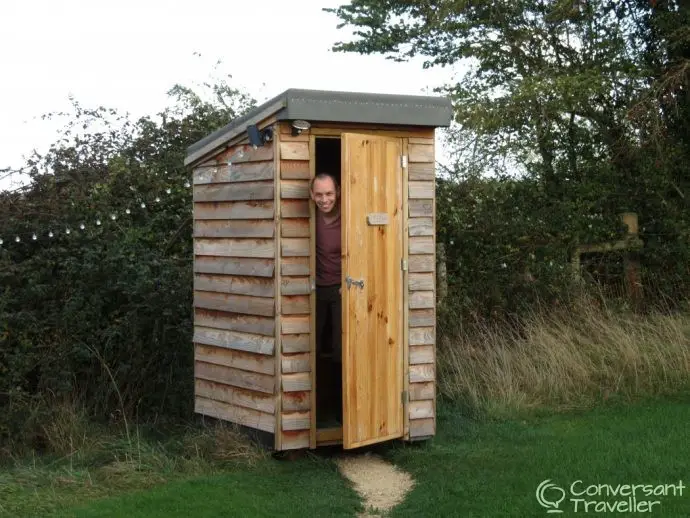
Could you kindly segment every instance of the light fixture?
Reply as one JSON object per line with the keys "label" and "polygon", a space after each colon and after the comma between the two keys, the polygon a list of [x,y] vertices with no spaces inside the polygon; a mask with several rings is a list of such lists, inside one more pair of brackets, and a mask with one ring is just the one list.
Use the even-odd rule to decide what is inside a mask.
{"label": "light fixture", "polygon": [[251,125],[247,127],[247,132],[250,144],[255,148],[262,146],[266,143],[272,141],[273,137],[273,130],[270,128],[266,128],[260,131],[256,125]]}
{"label": "light fixture", "polygon": [[304,131],[308,130],[311,126],[309,122],[304,120],[294,120],[291,125],[292,129],[292,136],[298,136]]}

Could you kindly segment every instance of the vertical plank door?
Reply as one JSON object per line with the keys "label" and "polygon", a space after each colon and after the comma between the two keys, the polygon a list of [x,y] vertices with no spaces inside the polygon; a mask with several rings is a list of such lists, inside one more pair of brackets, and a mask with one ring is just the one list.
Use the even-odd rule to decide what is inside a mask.
{"label": "vertical plank door", "polygon": [[[395,138],[347,133],[342,135],[342,158],[343,296],[343,447],[348,449],[401,437],[404,433],[402,392],[403,387],[403,306],[401,261],[403,252],[402,175],[401,161],[402,140]],[[354,281],[347,287],[347,277]]]}

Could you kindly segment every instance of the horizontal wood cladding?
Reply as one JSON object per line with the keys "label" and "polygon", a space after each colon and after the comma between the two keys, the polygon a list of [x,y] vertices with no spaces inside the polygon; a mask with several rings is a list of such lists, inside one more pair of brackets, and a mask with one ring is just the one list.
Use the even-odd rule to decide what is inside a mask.
{"label": "horizontal wood cladding", "polygon": [[415,292],[411,292],[409,296],[409,309],[431,309],[435,307],[435,299],[433,291],[419,291]]}
{"label": "horizontal wood cladding", "polygon": [[282,392],[282,409],[286,412],[297,412],[310,410],[311,406],[311,391],[299,391],[295,392]]}
{"label": "horizontal wood cladding", "polygon": [[281,185],[280,194],[282,199],[310,199],[309,186],[309,180],[282,180]]}
{"label": "horizontal wood cladding", "polygon": [[282,295],[309,295],[311,292],[311,283],[309,277],[289,277],[283,276],[280,282]]}
{"label": "horizontal wood cladding", "polygon": [[310,295],[299,295],[297,296],[282,296],[281,303],[282,314],[286,315],[303,314],[310,314]]}
{"label": "horizontal wood cladding", "polygon": [[275,360],[273,356],[269,356],[247,352],[200,344],[195,344],[194,356],[195,360],[208,363],[249,371],[272,375],[275,373]]}
{"label": "horizontal wood cladding", "polygon": [[300,430],[298,431],[282,431],[281,442],[282,450],[288,450],[308,448],[310,445],[310,430]]}
{"label": "horizontal wood cladding", "polygon": [[434,309],[413,309],[409,311],[409,327],[416,327],[435,326],[435,314]]}
{"label": "horizontal wood cladding", "polygon": [[411,438],[416,438],[429,437],[435,435],[435,420],[432,418],[425,419],[411,419],[410,422],[409,433]]}
{"label": "horizontal wood cladding", "polygon": [[234,164],[259,161],[271,161],[274,157],[274,147],[271,145],[254,148],[253,146],[247,145],[241,145],[239,146],[235,146],[216,156],[216,160],[217,164],[230,162]]}
{"label": "horizontal wood cladding", "polygon": [[270,316],[274,316],[275,312],[275,306],[274,299],[260,297],[256,297],[209,292],[194,291],[194,307],[199,308],[218,310],[233,313],[239,313],[247,315]]}
{"label": "horizontal wood cladding", "polygon": [[426,254],[435,254],[435,249],[434,240],[433,236],[415,236],[409,238],[409,255]]}
{"label": "horizontal wood cladding", "polygon": [[269,278],[225,275],[195,274],[194,279],[194,289],[198,291],[206,291],[222,293],[228,293],[253,296],[258,297],[268,297],[273,298],[275,294],[275,285],[273,279]]}
{"label": "horizontal wood cladding", "polygon": [[194,191],[193,198],[195,202],[212,202],[235,201],[258,200],[272,200],[274,197],[274,182],[272,181],[260,181],[232,184],[220,184],[194,185]]}
{"label": "horizontal wood cladding", "polygon": [[284,374],[281,379],[283,392],[297,392],[308,391],[312,390],[311,383],[310,373],[295,373],[293,374]]}
{"label": "horizontal wood cladding", "polygon": [[410,401],[424,400],[435,399],[435,384],[432,380],[428,382],[416,383],[411,383],[409,386],[409,397]]}
{"label": "horizontal wood cladding", "polygon": [[281,237],[286,238],[310,238],[310,220],[306,218],[302,218],[300,219],[288,219],[281,221]]}
{"label": "horizontal wood cladding", "polygon": [[200,308],[195,308],[194,321],[196,325],[207,327],[258,334],[269,336],[275,336],[275,319],[273,318],[239,314]]}
{"label": "horizontal wood cladding", "polygon": [[416,162],[433,163],[435,159],[433,142],[431,141],[423,143],[413,142],[409,142],[408,148],[409,162],[413,163]]}
{"label": "horizontal wood cladding", "polygon": [[309,257],[285,257],[281,259],[281,274],[285,276],[308,276],[310,273]]}
{"label": "horizontal wood cladding", "polygon": [[266,336],[220,329],[210,328],[195,325],[193,339],[196,343],[237,350],[252,352],[267,355],[272,355],[275,347],[275,338]]}
{"label": "horizontal wood cladding", "polygon": [[308,161],[310,157],[309,148],[309,142],[301,142],[280,142],[280,160],[299,160]]}
{"label": "horizontal wood cladding", "polygon": [[195,394],[206,399],[214,400],[270,414],[275,414],[275,398],[271,395],[256,392],[238,388],[219,383],[201,379],[195,379]]}
{"label": "horizontal wood cladding", "polygon": [[196,220],[194,223],[194,237],[225,238],[273,238],[275,233],[275,224],[273,220]]}
{"label": "horizontal wood cladding", "polygon": [[281,255],[284,257],[310,257],[310,238],[281,238]]}
{"label": "horizontal wood cladding", "polygon": [[434,217],[434,207],[433,200],[429,199],[411,199],[408,204],[409,208],[408,212],[410,218],[421,217]]}
{"label": "horizontal wood cladding", "polygon": [[309,200],[281,200],[281,218],[309,218],[310,216]]}
{"label": "horizontal wood cladding", "polygon": [[305,412],[283,412],[281,418],[283,431],[306,430],[310,428],[311,413],[307,411]]}
{"label": "horizontal wood cladding", "polygon": [[408,221],[409,232],[409,236],[413,237],[416,236],[434,236],[434,225],[432,217],[421,217],[419,218],[410,218]]}
{"label": "horizontal wood cladding", "polygon": [[410,273],[409,276],[409,291],[417,291],[434,290],[435,282],[433,273]]}
{"label": "horizontal wood cladding", "polygon": [[281,330],[282,334],[291,334],[310,333],[310,315],[290,315],[281,317]]}
{"label": "horizontal wood cladding", "polygon": [[280,177],[285,180],[310,180],[310,166],[308,160],[281,160],[280,165]]}
{"label": "horizontal wood cladding", "polygon": [[193,172],[193,181],[195,185],[223,183],[234,183],[264,180],[272,180],[274,177],[274,165],[272,160],[270,161],[236,163],[226,164],[219,164],[208,166],[196,167]]}
{"label": "horizontal wood cladding", "polygon": [[411,420],[416,419],[434,418],[434,405],[432,400],[422,400],[420,401],[411,401],[409,404],[409,417]]}
{"label": "horizontal wood cladding", "polygon": [[409,181],[408,184],[408,193],[409,199],[433,199],[435,192],[435,186],[434,182],[430,181]]}
{"label": "horizontal wood cladding", "polygon": [[194,220],[241,220],[264,219],[271,219],[275,216],[274,204],[274,200],[268,201],[262,201],[199,202],[194,203]]}
{"label": "horizontal wood cladding", "polygon": [[310,349],[310,336],[308,332],[307,333],[297,334],[284,334],[281,336],[282,350],[283,354],[292,353],[308,352]]}
{"label": "horizontal wood cladding", "polygon": [[429,163],[413,163],[408,163],[408,172],[410,181],[414,181],[435,180],[435,164],[431,162]]}
{"label": "horizontal wood cladding", "polygon": [[409,364],[412,365],[434,363],[435,359],[434,343],[422,345],[410,345],[409,350]]}
{"label": "horizontal wood cladding", "polygon": [[199,361],[195,361],[195,378],[205,380],[264,393],[269,394],[274,394],[275,386],[275,379],[273,375],[269,375],[247,371]]}
{"label": "horizontal wood cladding", "polygon": [[275,254],[275,245],[273,239],[242,239],[220,238],[213,239],[205,238],[196,238],[194,242],[194,253],[198,255],[228,257],[241,257],[274,258]]}
{"label": "horizontal wood cladding", "polygon": [[431,381],[435,381],[435,364],[419,364],[415,365],[409,365],[410,379],[410,383],[427,382]]}
{"label": "horizontal wood cladding", "polygon": [[435,272],[435,255],[431,254],[426,255],[410,255],[408,259],[408,269],[410,273]]}
{"label": "horizontal wood cladding", "polygon": [[194,263],[194,273],[202,273],[228,275],[235,275],[261,277],[273,277],[275,268],[275,259],[234,258],[210,256],[196,256]]}
{"label": "horizontal wood cladding", "polygon": [[410,346],[419,345],[431,345],[435,343],[435,336],[434,327],[418,327],[409,329],[409,342]]}
{"label": "horizontal wood cladding", "polygon": [[195,399],[195,412],[200,414],[235,423],[264,431],[273,433],[275,430],[275,419],[274,415],[226,403],[197,396]]}
{"label": "horizontal wood cladding", "polygon": [[283,354],[281,361],[281,368],[283,374],[306,372],[310,372],[310,355],[307,351],[306,353],[288,354]]}

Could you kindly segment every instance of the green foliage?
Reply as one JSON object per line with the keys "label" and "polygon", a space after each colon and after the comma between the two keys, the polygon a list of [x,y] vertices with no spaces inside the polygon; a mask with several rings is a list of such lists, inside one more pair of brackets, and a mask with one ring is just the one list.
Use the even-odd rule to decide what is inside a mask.
{"label": "green foliage", "polygon": [[[44,235],[0,248],[0,379],[0,439],[23,437],[39,448],[44,444],[44,423],[50,411],[50,404],[67,398],[81,401],[91,416],[104,420],[126,417],[189,416],[192,409],[192,234],[190,172],[182,167],[187,147],[246,111],[255,104],[249,96],[221,82],[212,88],[210,101],[188,88],[177,86],[169,92],[175,104],[154,117],[147,116],[134,121],[104,108],[88,111],[75,102],[59,140],[43,155],[34,155],[27,165],[33,182],[22,190],[0,193],[0,236],[30,235],[36,228],[55,230],[55,237],[49,240]],[[77,230],[82,221],[87,225],[84,231]]]}

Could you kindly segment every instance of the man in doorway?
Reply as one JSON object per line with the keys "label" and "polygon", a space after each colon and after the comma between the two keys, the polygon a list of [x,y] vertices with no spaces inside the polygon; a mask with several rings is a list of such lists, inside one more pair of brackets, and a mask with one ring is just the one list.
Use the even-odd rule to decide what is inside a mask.
{"label": "man in doorway", "polygon": [[310,195],[316,206],[316,332],[317,357],[320,361],[330,351],[331,361],[327,363],[329,372],[325,375],[330,389],[326,395],[319,391],[324,396],[330,395],[328,399],[336,414],[336,418],[340,421],[342,413],[342,358],[341,335],[342,326],[341,307],[341,228],[340,205],[340,189],[334,176],[327,173],[319,173],[310,181]]}

